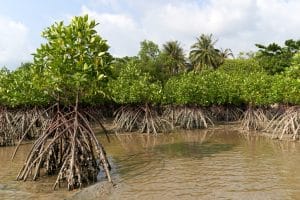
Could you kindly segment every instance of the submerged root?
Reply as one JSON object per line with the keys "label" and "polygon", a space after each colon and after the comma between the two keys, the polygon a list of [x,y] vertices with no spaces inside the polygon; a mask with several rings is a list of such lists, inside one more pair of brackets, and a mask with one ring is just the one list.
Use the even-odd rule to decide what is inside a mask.
{"label": "submerged root", "polygon": [[146,104],[145,106],[134,107],[128,106],[124,106],[118,109],[115,114],[114,124],[114,128],[117,132],[121,131],[130,132],[134,131],[138,131],[142,133],[146,133],[151,134],[149,133],[157,134],[160,132],[166,132],[172,128],[171,123],[168,121],[160,117],[160,116],[154,108]]}
{"label": "submerged root", "polygon": [[187,129],[202,128],[206,128],[210,125],[214,125],[211,119],[207,113],[203,108],[195,107],[189,107],[185,106],[183,107],[170,107],[165,111],[164,115],[165,117],[173,122],[174,126],[178,126],[181,128]]}
{"label": "submerged root", "polygon": [[295,140],[299,139],[300,133],[300,107],[295,106],[288,109],[282,114],[278,116],[276,116],[270,121],[268,125],[265,129],[265,131],[270,132],[272,132],[272,137],[282,139],[285,135],[289,135],[291,136],[293,140]]}
{"label": "submerged root", "polygon": [[50,175],[57,174],[57,179],[53,187],[54,189],[65,181],[69,190],[76,188],[80,188],[83,184],[88,184],[96,181],[101,165],[109,181],[111,182],[109,171],[110,166],[106,157],[106,153],[101,145],[98,141],[86,118],[75,108],[73,111],[65,112],[60,111],[58,108],[56,113],[42,134],[35,142],[26,160],[24,165],[17,176],[17,180],[22,180],[26,181],[28,177],[32,177],[32,180],[36,180],[42,173]]}
{"label": "submerged root", "polygon": [[243,130],[249,131],[256,130],[260,130],[264,129],[267,125],[269,121],[273,114],[261,108],[255,109],[251,107],[244,112],[244,113],[242,117],[241,124]]}

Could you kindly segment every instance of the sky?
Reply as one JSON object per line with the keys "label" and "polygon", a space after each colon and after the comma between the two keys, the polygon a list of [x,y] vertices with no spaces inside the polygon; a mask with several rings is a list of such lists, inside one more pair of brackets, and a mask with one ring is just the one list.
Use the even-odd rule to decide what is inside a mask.
{"label": "sky", "polygon": [[101,37],[107,40],[109,45],[111,54],[118,57],[137,55],[142,40],[150,40],[161,46],[167,41],[178,40],[188,55],[191,46],[201,34],[212,34],[218,41],[215,47],[224,49],[229,48],[236,54],[240,52],[256,51],[255,43],[266,44],[273,42],[281,44],[288,39],[300,39],[300,0],[294,0],[22,0],[0,0],[0,67],[4,66],[12,70],[17,68],[21,63],[32,61],[32,55],[41,44],[46,42],[41,36],[41,32],[56,21],[64,21],[66,25],[74,16],[87,14],[98,22],[97,30]]}

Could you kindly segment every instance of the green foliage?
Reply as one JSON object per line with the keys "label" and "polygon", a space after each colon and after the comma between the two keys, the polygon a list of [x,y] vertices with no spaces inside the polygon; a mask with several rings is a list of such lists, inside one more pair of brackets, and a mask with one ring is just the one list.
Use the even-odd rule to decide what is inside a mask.
{"label": "green foliage", "polygon": [[103,90],[107,77],[110,73],[110,65],[111,57],[108,51],[109,46],[106,43],[97,33],[95,29],[97,23],[93,20],[89,20],[87,15],[82,17],[74,17],[69,25],[66,25],[62,22],[56,23],[45,30],[42,35],[47,41],[47,43],[40,46],[34,55],[34,64],[36,71],[36,75],[35,79],[40,83],[41,90],[47,91],[47,93],[56,98],[60,97],[60,101],[69,102],[74,101],[77,92],[79,92],[81,97],[88,98],[92,95],[104,96],[104,90]]}
{"label": "green foliage", "polygon": [[239,74],[230,74],[220,71],[214,71],[208,74],[207,74],[205,78],[209,81],[206,81],[209,83],[208,87],[211,92],[212,92],[211,99],[211,104],[216,105],[225,105],[229,104],[234,105],[239,105],[241,104],[240,93],[241,93],[240,89],[241,79],[243,77]]}
{"label": "green foliage", "polygon": [[271,89],[274,80],[273,76],[268,75],[265,73],[261,73],[257,72],[259,73],[250,73],[243,77],[243,81],[241,85],[241,97],[245,103],[253,105],[260,105],[258,106],[268,105],[276,103],[276,95],[274,95],[272,90]]}
{"label": "green foliage", "polygon": [[228,59],[217,69],[228,73],[245,73],[260,72],[264,72],[264,70],[259,64],[256,60],[252,59]]}
{"label": "green foliage", "polygon": [[166,79],[167,75],[165,68],[163,67],[168,60],[166,60],[159,49],[158,45],[151,41],[146,40],[141,42],[140,50],[138,54],[138,57],[137,64],[142,71],[143,73],[147,73],[158,81],[162,82]]}
{"label": "green foliage", "polygon": [[7,88],[9,81],[9,77],[10,71],[6,68],[4,67],[0,69],[0,105],[4,105],[7,104],[7,100],[8,100],[6,93],[7,93]]}
{"label": "green foliage", "polygon": [[212,68],[215,69],[219,66],[221,58],[219,54],[219,50],[214,47],[214,46],[217,41],[213,39],[212,34],[208,35],[203,34],[196,38],[197,39],[196,43],[191,46],[190,56],[190,60],[194,66],[194,70],[199,71],[206,69]]}
{"label": "green foliage", "polygon": [[283,75],[277,75],[273,77],[273,84],[272,84],[270,89],[275,97],[276,101],[276,103],[290,104],[295,105],[300,105],[300,97],[299,93],[300,89],[300,80],[298,79],[294,79],[294,78]]}
{"label": "green foliage", "polygon": [[175,75],[179,73],[179,72],[183,72],[185,70],[185,66],[186,60],[185,62],[185,57],[183,49],[178,41],[169,41],[164,44],[163,43],[163,48],[162,52],[164,56],[163,60],[164,59],[166,61],[164,66],[169,75]]}
{"label": "green foliage", "polygon": [[293,57],[291,62],[291,66],[285,69],[284,73],[282,73],[286,76],[300,80],[300,53],[296,53]]}
{"label": "green foliage", "polygon": [[123,104],[131,104],[152,103],[160,103],[162,93],[162,89],[160,83],[151,81],[151,76],[147,73],[143,73],[140,67],[135,63],[129,62],[126,67],[121,70],[119,76],[115,79],[111,80],[109,83],[109,88],[113,99],[116,103]]}
{"label": "green foliage", "polygon": [[164,44],[162,50],[152,41],[143,41],[138,55],[133,57],[116,58],[112,61],[112,57],[108,52],[109,45],[95,31],[96,23],[85,16],[74,18],[68,26],[62,22],[56,23],[45,30],[42,36],[48,41],[39,48],[34,55],[34,64],[26,63],[16,70],[11,72],[5,68],[0,69],[0,105],[15,106],[47,105],[59,99],[66,104],[74,103],[76,93],[80,93],[81,103],[98,104],[114,101],[120,104],[137,104],[150,103],[154,104],[197,105],[201,106],[220,105],[237,105],[248,104],[260,106],[269,105],[274,103],[295,104],[300,104],[300,56],[298,52],[300,48],[300,41],[287,40],[283,47],[274,43],[267,46],[257,45],[260,50],[257,54],[250,54],[255,58],[224,59],[231,55],[230,49],[220,50],[213,48],[216,41],[212,40],[212,35],[201,35],[192,47],[190,58],[195,68],[191,73],[183,72],[187,65],[185,61],[183,50],[178,41],[171,41]]}
{"label": "green foliage", "polygon": [[193,72],[184,74],[180,76],[171,78],[166,84],[164,90],[164,103],[171,104],[173,103],[177,105],[195,105],[206,106],[215,105],[236,104],[240,104],[239,92],[239,76],[233,77],[226,73],[219,71],[205,71],[199,74]]}
{"label": "green foliage", "polygon": [[300,49],[300,40],[296,41],[292,40],[286,40],[285,42],[285,46],[282,47],[275,43],[272,43],[267,46],[262,45],[260,44],[256,44],[256,45],[259,49],[258,54],[257,52],[256,58],[261,66],[270,74],[274,74],[282,72],[291,65],[292,58]]}
{"label": "green foliage", "polygon": [[155,59],[159,56],[160,52],[158,45],[151,41],[150,41],[145,40],[140,43],[140,50],[138,54],[140,59],[146,62]]}
{"label": "green foliage", "polygon": [[48,96],[39,89],[32,79],[35,74],[31,63],[24,63],[16,70],[12,72],[7,71],[9,70],[3,69],[2,68],[0,77],[1,83],[0,89],[1,97],[1,104],[11,107],[22,106],[39,106],[47,104],[50,100],[50,97]]}
{"label": "green foliage", "polygon": [[125,56],[127,57],[118,58],[114,58],[111,64],[112,76],[112,78],[117,78],[122,70],[122,69],[126,68],[127,64],[129,63],[133,63],[138,64],[139,60],[140,59],[136,56],[131,57]]}
{"label": "green foliage", "polygon": [[220,105],[236,105],[249,104],[255,106],[267,106],[275,103],[300,104],[300,98],[299,94],[300,88],[300,81],[292,78],[281,75],[273,76],[267,74],[263,72],[242,73],[228,73],[221,70],[215,71],[205,71],[201,73],[187,73],[180,76],[170,78],[164,88],[164,98],[163,103],[167,104],[184,105],[197,105],[201,106]]}

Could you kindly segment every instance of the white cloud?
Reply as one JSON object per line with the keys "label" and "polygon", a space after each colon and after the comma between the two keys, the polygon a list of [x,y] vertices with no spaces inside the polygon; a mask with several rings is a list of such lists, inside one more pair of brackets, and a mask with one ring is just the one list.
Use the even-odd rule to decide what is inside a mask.
{"label": "white cloud", "polygon": [[139,47],[139,42],[144,39],[144,32],[138,27],[136,23],[132,17],[125,14],[121,14],[99,13],[93,11],[86,7],[82,7],[82,14],[89,14],[90,17],[96,20],[100,24],[97,26],[97,30],[104,39],[108,40],[108,44],[111,46],[111,50],[115,56],[134,55]]}
{"label": "white cloud", "polygon": [[[236,53],[243,51],[256,50],[254,43],[262,43],[267,44],[271,42],[276,42],[282,44],[287,38],[300,39],[300,19],[298,13],[300,9],[300,0],[179,0],[87,0],[85,6],[82,6],[79,14],[87,13],[92,17],[96,19],[100,24],[97,29],[102,37],[108,40],[113,55],[117,56],[136,55],[139,49],[140,42],[145,39],[152,40],[160,45],[169,40],[179,40],[187,52],[188,52],[191,45],[195,42],[195,38],[202,33],[212,33],[218,40],[217,47],[230,48]],[[20,65],[21,62],[30,61],[32,58],[31,53],[35,51],[33,47],[40,43],[40,38],[34,38],[35,27],[26,28],[21,17],[22,23],[0,15],[0,67],[4,65],[12,69]],[[67,19],[75,14],[73,11],[67,12],[65,7],[61,13],[48,16],[51,19],[46,22],[40,21],[40,23],[46,23],[45,27],[55,20]],[[37,36],[43,30],[38,30]],[[26,24],[34,24],[27,21]]]}
{"label": "white cloud", "polygon": [[22,62],[30,61],[31,59],[30,53],[32,52],[30,47],[28,35],[28,31],[27,27],[23,24],[4,17],[0,17],[0,67],[5,66],[9,68],[10,69],[14,69],[19,66]]}
{"label": "white cloud", "polygon": [[210,0],[203,1],[195,0],[168,0],[162,1],[156,0],[148,1],[144,0],[136,1],[126,1],[126,10],[120,6],[125,1],[115,0],[111,2],[104,0],[98,0],[98,3],[110,7],[110,12],[102,13],[87,7],[82,7],[82,12],[88,13],[101,23],[99,30],[102,36],[107,39],[112,48],[112,54],[121,56],[128,55],[135,55],[138,50],[140,41],[144,39],[148,39],[161,44],[169,40],[177,39],[181,42],[188,51],[190,46],[201,33],[213,33],[219,40],[216,46],[224,48],[230,48],[236,53],[243,51],[255,50],[254,43],[263,43],[276,42],[281,43],[285,40],[290,38],[299,39],[300,27],[300,19],[297,14],[300,9],[300,1],[296,0]]}

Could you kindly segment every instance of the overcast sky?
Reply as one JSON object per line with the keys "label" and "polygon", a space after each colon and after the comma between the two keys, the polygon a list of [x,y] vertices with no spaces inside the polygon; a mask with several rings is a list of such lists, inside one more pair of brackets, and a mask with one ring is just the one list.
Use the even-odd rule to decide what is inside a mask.
{"label": "overcast sky", "polygon": [[64,21],[68,23],[72,16],[87,14],[101,24],[97,28],[99,33],[111,45],[110,52],[115,56],[136,55],[138,51],[140,42],[145,39],[153,41],[160,45],[169,40],[178,40],[187,53],[191,45],[195,42],[195,38],[202,33],[207,34],[212,33],[217,40],[217,48],[231,48],[235,54],[241,51],[256,50],[254,43],[267,44],[271,42],[283,43],[287,39],[300,39],[300,0],[294,0],[23,0],[0,0],[0,67],[4,66],[14,70],[20,63],[33,60],[31,55],[40,44],[44,42],[40,35],[44,28],[48,27],[56,21]]}

